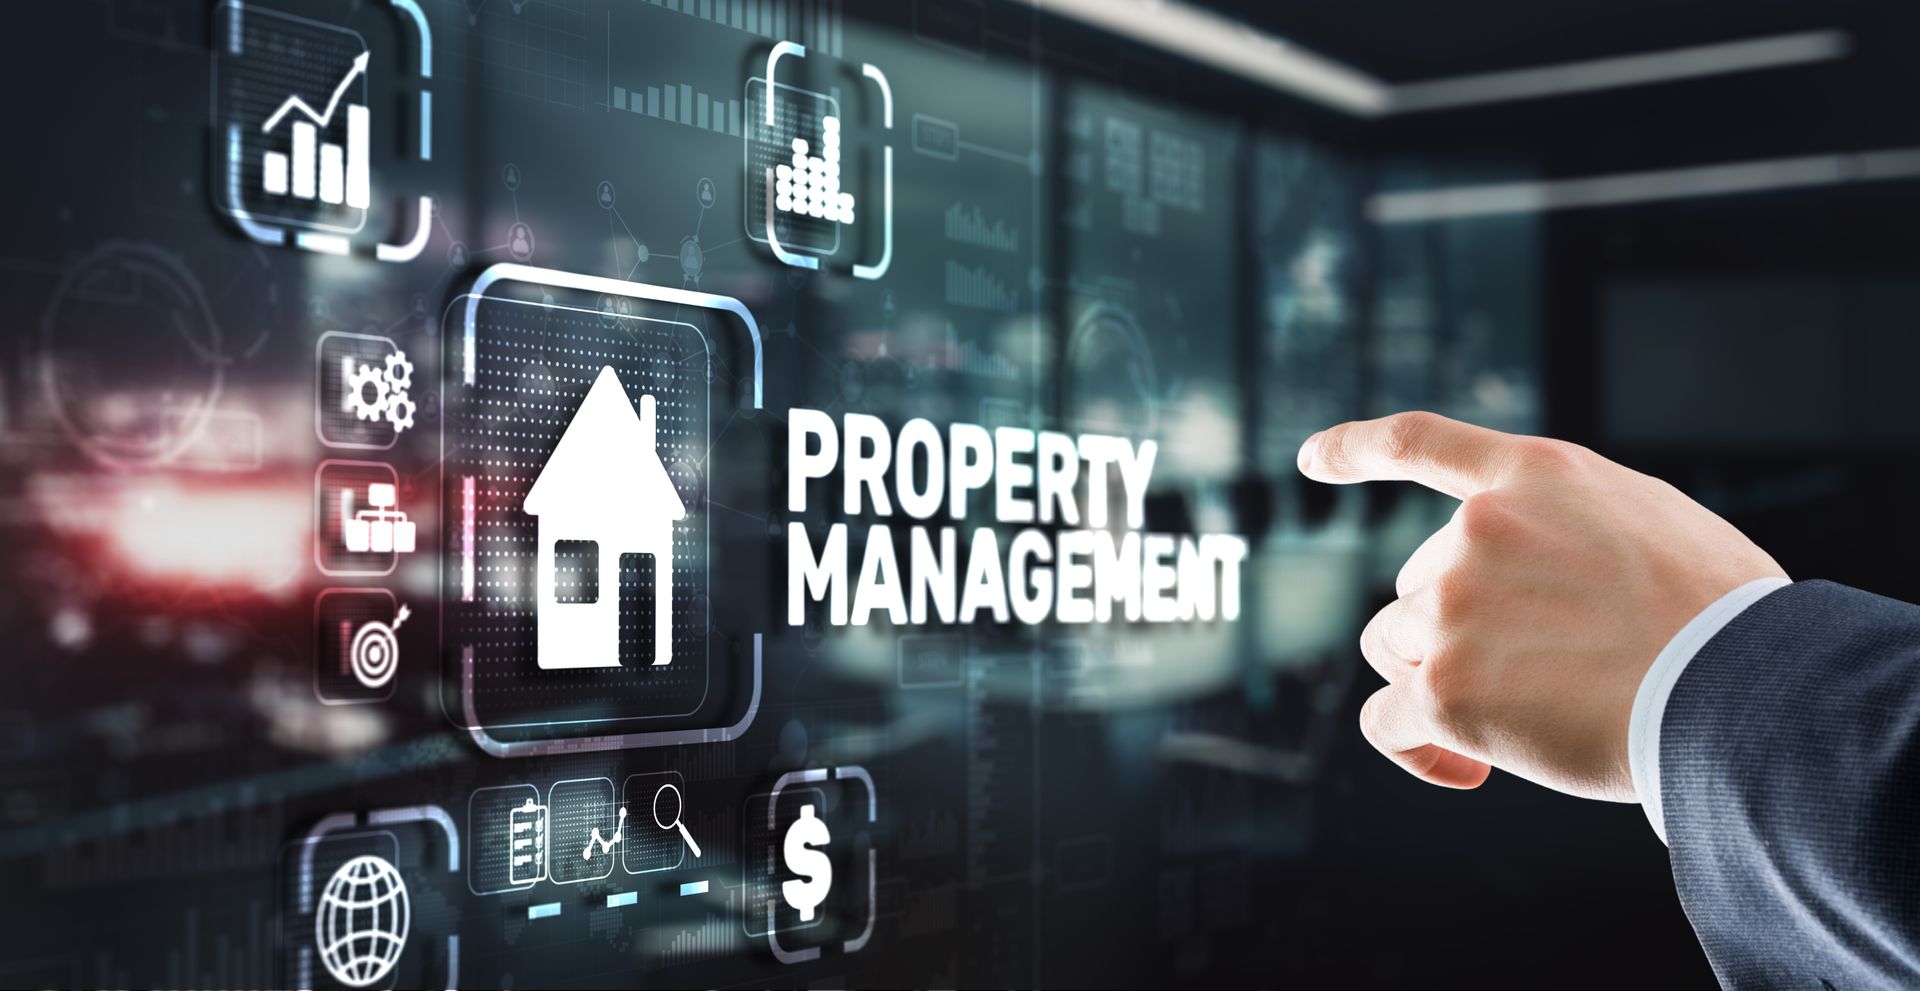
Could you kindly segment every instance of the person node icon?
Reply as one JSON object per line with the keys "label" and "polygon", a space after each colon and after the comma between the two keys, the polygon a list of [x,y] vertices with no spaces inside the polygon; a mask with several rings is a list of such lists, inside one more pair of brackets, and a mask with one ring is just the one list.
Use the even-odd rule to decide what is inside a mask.
{"label": "person node icon", "polygon": [[688,235],[681,243],[679,251],[679,259],[686,280],[698,284],[704,269],[704,250],[696,235]]}

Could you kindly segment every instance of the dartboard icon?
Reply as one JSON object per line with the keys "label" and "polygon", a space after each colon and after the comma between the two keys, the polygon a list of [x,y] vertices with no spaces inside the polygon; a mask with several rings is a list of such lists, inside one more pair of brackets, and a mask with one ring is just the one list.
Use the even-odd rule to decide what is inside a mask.
{"label": "dartboard icon", "polygon": [[391,622],[371,621],[361,624],[355,631],[349,649],[350,664],[355,678],[368,689],[377,689],[385,686],[392,678],[397,668],[399,650],[396,631],[410,615],[410,609],[402,604]]}

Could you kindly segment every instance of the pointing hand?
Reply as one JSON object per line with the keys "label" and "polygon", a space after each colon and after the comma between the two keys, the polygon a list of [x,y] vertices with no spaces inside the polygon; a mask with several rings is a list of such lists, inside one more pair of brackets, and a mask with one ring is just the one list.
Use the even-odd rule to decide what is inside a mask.
{"label": "pointing hand", "polygon": [[1662,648],[1691,619],[1724,594],[1754,579],[1785,575],[1777,563],[1736,529],[1671,486],[1562,441],[1504,434],[1420,411],[1332,427],[1306,440],[1297,457],[1302,473],[1324,483],[1412,480],[1463,501],[1450,522],[1418,547],[1397,576],[1397,599],[1375,615],[1360,637],[1363,655],[1388,684],[1367,700],[1360,728],[1373,746],[1424,781],[1455,788],[1477,788],[1494,766],[1570,795],[1636,802],[1627,753],[1629,715],[1638,684]]}

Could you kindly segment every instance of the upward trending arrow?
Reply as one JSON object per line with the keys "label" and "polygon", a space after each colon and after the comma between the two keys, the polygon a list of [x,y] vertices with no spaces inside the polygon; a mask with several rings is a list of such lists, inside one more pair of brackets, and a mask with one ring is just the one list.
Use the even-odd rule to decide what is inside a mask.
{"label": "upward trending arrow", "polygon": [[298,96],[290,96],[266,121],[261,128],[262,132],[271,132],[285,115],[297,108],[320,128],[327,126],[346,89],[351,82],[366,71],[370,57],[370,52],[363,51],[354,61],[349,71],[339,82],[333,91],[323,114],[319,113]]}

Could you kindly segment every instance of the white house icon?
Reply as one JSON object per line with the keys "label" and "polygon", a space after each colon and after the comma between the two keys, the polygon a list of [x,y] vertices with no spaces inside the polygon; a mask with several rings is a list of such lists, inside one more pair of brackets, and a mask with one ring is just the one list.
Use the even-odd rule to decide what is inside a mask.
{"label": "white house icon", "polygon": [[[625,554],[645,554],[653,556],[653,665],[668,664],[672,658],[673,525],[687,513],[656,449],[655,399],[643,394],[637,416],[613,367],[602,368],[525,498],[522,511],[537,518],[536,590],[537,662],[542,669],[612,667],[620,665],[620,561]],[[596,579],[588,586],[584,575],[568,584],[577,590],[561,601],[556,546],[563,541],[575,544],[568,557]]]}

